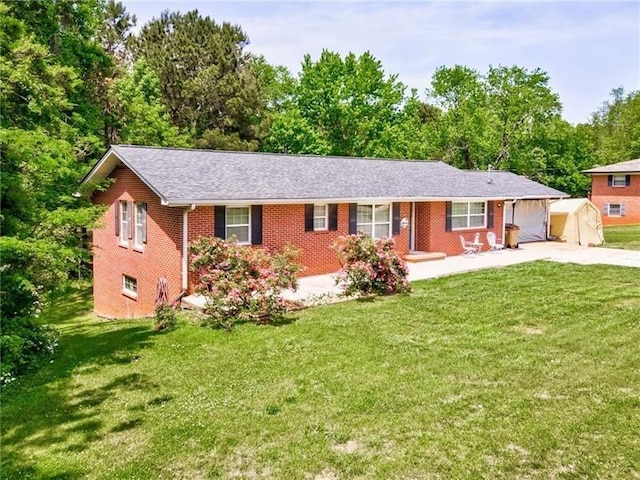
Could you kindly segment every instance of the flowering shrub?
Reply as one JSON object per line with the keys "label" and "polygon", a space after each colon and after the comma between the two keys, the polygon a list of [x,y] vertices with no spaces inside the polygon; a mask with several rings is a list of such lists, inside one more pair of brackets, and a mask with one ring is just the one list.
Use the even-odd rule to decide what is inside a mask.
{"label": "flowering shrub", "polygon": [[344,284],[346,296],[358,293],[366,295],[379,294],[405,293],[410,291],[407,275],[408,271],[406,263],[395,250],[395,241],[391,238],[373,239],[359,232],[359,234],[339,237],[333,245],[333,249],[337,252],[342,267],[336,280],[336,284]]}
{"label": "flowering shrub", "polygon": [[296,274],[302,267],[294,262],[300,251],[289,245],[281,252],[271,253],[264,248],[241,246],[235,240],[225,240],[214,237],[201,237],[191,247],[192,256],[191,261],[192,267],[199,275],[196,290],[207,298],[205,310],[208,320],[218,326],[229,328],[238,320],[250,320],[265,324],[289,310],[287,304],[281,297],[282,290],[290,288],[295,290],[298,284]]}

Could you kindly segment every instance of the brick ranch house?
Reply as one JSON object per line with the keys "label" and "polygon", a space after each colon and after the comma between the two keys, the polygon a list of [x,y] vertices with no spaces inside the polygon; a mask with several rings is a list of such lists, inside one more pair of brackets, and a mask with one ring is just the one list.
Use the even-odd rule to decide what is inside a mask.
{"label": "brick ranch house", "polygon": [[592,181],[590,199],[601,211],[604,225],[640,224],[640,159],[627,161],[594,168],[583,171],[584,174],[591,176]]}
{"label": "brick ranch house", "polygon": [[[189,267],[188,243],[201,236],[236,237],[241,243],[279,249],[289,242],[302,250],[300,261],[306,268],[304,275],[332,273],[340,268],[330,244],[339,236],[362,231],[376,237],[393,236],[402,255],[411,251],[434,252],[456,255],[462,252],[459,235],[470,239],[478,231],[483,237],[489,230],[504,238],[504,205],[506,201],[531,198],[543,199],[567,197],[563,193],[508,172],[480,172],[462,171],[439,161],[413,161],[194,150],[113,145],[96,164],[83,180],[83,188],[95,203],[108,206],[101,227],[93,231],[94,275],[94,309],[99,316],[122,318],[142,317],[153,314],[158,277],[167,278],[170,300],[192,292],[197,278]],[[95,189],[97,183],[109,179],[107,189]]]}

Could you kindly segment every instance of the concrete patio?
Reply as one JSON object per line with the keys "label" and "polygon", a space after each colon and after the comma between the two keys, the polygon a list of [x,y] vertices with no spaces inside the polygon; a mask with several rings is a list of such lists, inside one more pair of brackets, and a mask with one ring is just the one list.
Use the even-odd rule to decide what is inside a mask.
{"label": "concrete patio", "polygon": [[[605,264],[640,268],[640,251],[613,249],[593,247],[585,247],[556,242],[534,242],[520,245],[518,249],[509,249],[492,252],[484,252],[478,255],[452,256],[439,260],[408,264],[410,281],[428,279],[489,268],[497,268],[531,261],[544,260],[566,263],[591,264]],[[335,283],[333,274],[327,274],[300,278],[298,291],[285,291],[283,297],[289,300],[299,301],[309,305],[336,298],[342,291]],[[191,307],[200,308],[204,306],[204,297],[196,294],[184,298],[183,302]]]}
{"label": "concrete patio", "polygon": [[[509,249],[492,252],[484,252],[479,255],[451,256],[444,259],[417,263],[408,263],[410,281],[433,278],[489,268],[497,268],[527,262],[539,260],[547,260],[567,263],[590,264],[605,264],[636,267],[640,269],[640,251],[636,251],[569,245],[557,242],[534,242],[520,245],[518,249]],[[322,296],[339,294],[342,290],[335,285],[333,274],[304,277],[300,279],[299,288],[296,292],[286,291],[284,297],[291,300],[306,301]]]}

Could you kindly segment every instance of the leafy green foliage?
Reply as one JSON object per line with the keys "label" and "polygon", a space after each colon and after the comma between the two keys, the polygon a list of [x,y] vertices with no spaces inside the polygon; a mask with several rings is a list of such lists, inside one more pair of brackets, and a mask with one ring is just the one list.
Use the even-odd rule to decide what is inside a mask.
{"label": "leafy green foliage", "polygon": [[294,262],[300,252],[288,244],[282,252],[270,253],[265,248],[240,246],[235,240],[225,240],[214,237],[201,237],[191,245],[191,268],[198,273],[197,291],[206,297],[206,306],[205,313],[209,322],[214,325],[230,329],[236,321],[251,320],[261,323],[267,323],[287,312],[289,306],[281,297],[282,289],[297,289],[297,280],[296,273],[302,268]]}
{"label": "leafy green foliage", "polygon": [[0,257],[2,261],[0,272],[2,279],[2,308],[0,312],[0,337],[2,352],[0,371],[0,384],[9,382],[17,375],[22,374],[40,364],[43,356],[52,354],[56,345],[55,332],[35,320],[46,302],[46,295],[65,283],[68,270],[73,266],[73,251],[46,240],[29,241],[3,236],[0,240]]}
{"label": "leafy green foliage", "polygon": [[190,140],[186,133],[181,133],[177,127],[173,125],[167,109],[162,102],[162,97],[158,78],[149,67],[144,60],[140,60],[133,65],[131,70],[126,72],[112,83],[109,94],[111,100],[112,110],[115,114],[116,121],[114,127],[114,140],[120,143],[154,146],[188,147]]}
{"label": "leafy green foliage", "polygon": [[595,138],[596,159],[598,164],[605,165],[640,158],[640,89],[626,94],[622,88],[618,88],[611,91],[611,99],[603,104],[600,109],[593,114],[592,122]]}
{"label": "leafy green foliage", "polygon": [[247,143],[247,150],[250,142],[256,139],[256,128],[262,108],[261,97],[256,77],[249,66],[250,56],[242,51],[249,41],[240,27],[227,23],[219,24],[208,17],[202,18],[196,10],[184,14],[163,12],[159,19],[154,19],[142,28],[138,38],[135,58],[144,59],[159,78],[162,98],[174,123],[180,128],[189,129],[200,146],[204,148],[220,148],[219,141],[225,137],[215,136],[213,144],[205,134],[209,131],[218,131],[224,134],[237,134],[237,139]]}
{"label": "leafy green foliage", "polygon": [[312,61],[310,55],[305,56],[298,81],[294,88],[289,102],[283,102],[281,113],[275,115],[271,132],[264,145],[268,149],[293,153],[323,153],[332,155],[369,156],[374,152],[376,142],[382,135],[384,131],[395,123],[399,115],[404,97],[405,86],[398,81],[396,76],[386,76],[379,61],[367,52],[358,57],[351,53],[342,58],[339,54],[324,50],[317,61]]}
{"label": "leafy green foliage", "polygon": [[155,328],[157,331],[170,330],[174,328],[177,322],[177,307],[173,305],[169,305],[165,303],[162,303],[155,308],[155,313],[154,317],[155,323]]}
{"label": "leafy green foliage", "polygon": [[354,235],[342,236],[337,239],[333,247],[337,254],[342,267],[336,278],[336,284],[343,284],[345,288],[344,293],[348,295],[360,294],[364,295],[381,294],[407,293],[411,291],[408,280],[408,269],[406,263],[395,249],[395,243],[393,238],[374,239],[361,233]]}

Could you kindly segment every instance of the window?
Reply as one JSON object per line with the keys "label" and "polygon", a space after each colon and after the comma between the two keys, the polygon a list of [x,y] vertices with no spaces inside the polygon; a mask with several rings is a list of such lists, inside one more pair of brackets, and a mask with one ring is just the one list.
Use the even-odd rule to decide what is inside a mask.
{"label": "window", "polygon": [[389,204],[381,204],[377,205],[357,205],[357,230],[362,232],[374,238],[390,237],[391,215],[391,209]]}
{"label": "window", "polygon": [[243,244],[250,244],[250,207],[226,207],[226,238],[229,239],[234,235],[237,239],[238,243]]}
{"label": "window", "polygon": [[128,245],[129,233],[130,215],[129,206],[129,202],[125,201],[120,201],[120,243],[123,245]]}
{"label": "window", "polygon": [[136,248],[143,249],[146,242],[146,217],[147,203],[135,203],[135,240],[134,244]]}
{"label": "window", "polygon": [[453,230],[457,229],[478,228],[486,228],[486,202],[454,202],[451,206],[451,226]]}
{"label": "window", "polygon": [[614,187],[625,187],[627,184],[626,175],[613,175],[611,185]]}
{"label": "window", "polygon": [[137,279],[123,274],[123,293],[133,297],[137,297]]}
{"label": "window", "polygon": [[623,216],[625,212],[625,208],[624,204],[606,204],[605,207],[605,212],[607,216],[611,216],[616,217]]}
{"label": "window", "polygon": [[327,218],[328,218],[328,205],[314,205],[314,210],[313,214],[314,214],[313,220],[314,230],[317,231],[327,230],[328,228]]}

